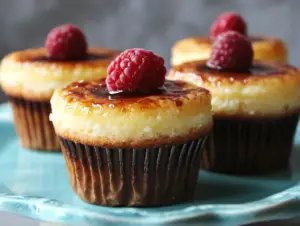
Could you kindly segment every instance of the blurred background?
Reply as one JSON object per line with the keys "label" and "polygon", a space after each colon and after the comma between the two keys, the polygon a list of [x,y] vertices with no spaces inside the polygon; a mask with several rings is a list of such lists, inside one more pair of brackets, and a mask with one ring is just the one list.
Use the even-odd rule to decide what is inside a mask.
{"label": "blurred background", "polygon": [[[0,53],[2,57],[9,52],[27,48],[43,46],[44,40],[49,30],[57,25],[65,23],[73,23],[83,28],[88,38],[89,45],[103,46],[122,49],[134,47],[141,47],[150,49],[165,57],[167,65],[169,68],[170,49],[175,41],[188,36],[207,35],[211,24],[218,15],[225,11],[235,11],[241,14],[248,23],[249,34],[275,35],[281,37],[287,44],[289,48],[290,63],[300,67],[300,16],[299,12],[300,6],[299,0],[211,0],[89,0],[0,0],[1,4],[0,11]],[[0,101],[6,100],[1,92]]]}

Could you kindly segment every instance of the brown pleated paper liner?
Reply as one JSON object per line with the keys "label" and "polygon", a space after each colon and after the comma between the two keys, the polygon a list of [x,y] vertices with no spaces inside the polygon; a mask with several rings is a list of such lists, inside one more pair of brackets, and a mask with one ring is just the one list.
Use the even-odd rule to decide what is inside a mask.
{"label": "brown pleated paper liner", "polygon": [[277,119],[259,120],[226,119],[218,118],[214,118],[214,126],[212,134],[209,138],[207,144],[207,149],[204,154],[201,164],[201,168],[216,172],[231,174],[265,174],[288,168],[290,156],[293,144],[293,140],[298,120],[298,114]]}
{"label": "brown pleated paper liner", "polygon": [[76,143],[60,137],[61,146],[66,162],[70,180],[73,189],[81,199],[89,203],[107,206],[161,206],[184,202],[193,198],[194,192],[196,186],[200,160],[204,149],[204,144],[207,137],[202,137],[197,140],[191,141],[184,144],[168,146],[160,148],[138,149],[111,149],[92,146]]}
{"label": "brown pleated paper liner", "polygon": [[49,115],[51,111],[51,107],[49,102],[37,102],[29,101],[17,98],[10,97],[9,101],[12,107],[14,119],[16,130],[20,140],[22,146],[27,148],[44,151],[60,151],[59,143],[58,139],[55,133],[53,125],[49,119]]}

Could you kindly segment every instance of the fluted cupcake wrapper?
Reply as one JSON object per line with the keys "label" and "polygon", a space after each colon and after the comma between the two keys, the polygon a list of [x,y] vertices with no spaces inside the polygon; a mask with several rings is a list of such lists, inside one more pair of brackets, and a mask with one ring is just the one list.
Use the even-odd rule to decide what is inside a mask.
{"label": "fluted cupcake wrapper", "polygon": [[49,102],[34,102],[12,97],[10,97],[9,101],[12,107],[13,114],[16,128],[22,146],[27,148],[45,151],[60,151],[59,143],[58,139],[55,133],[52,123],[49,119],[49,115],[51,111],[51,107]]}
{"label": "fluted cupcake wrapper", "polygon": [[292,150],[293,140],[298,120],[298,115],[291,115],[293,116],[284,117],[279,119],[259,120],[225,119],[215,118],[213,131],[207,142],[207,149],[204,154],[201,164],[201,168],[216,172],[232,174],[264,174],[287,168],[289,164],[289,158]]}
{"label": "fluted cupcake wrapper", "polygon": [[187,201],[193,198],[194,192],[196,186],[200,160],[204,149],[204,144],[207,137],[202,137],[197,140],[191,141],[184,144],[168,146],[159,148],[139,149],[113,149],[91,146],[77,143],[60,137],[61,148],[65,158],[71,184],[74,190],[81,199],[89,203],[108,206],[160,206],[173,204]]}

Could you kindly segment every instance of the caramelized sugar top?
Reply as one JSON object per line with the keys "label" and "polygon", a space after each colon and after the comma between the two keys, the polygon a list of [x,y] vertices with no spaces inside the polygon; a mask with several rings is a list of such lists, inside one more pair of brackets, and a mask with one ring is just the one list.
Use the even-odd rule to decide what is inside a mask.
{"label": "caramelized sugar top", "polygon": [[221,82],[233,82],[237,81],[245,83],[248,81],[259,80],[268,77],[274,76],[279,77],[288,73],[292,71],[297,71],[297,69],[289,65],[268,62],[255,62],[249,70],[245,72],[230,72],[209,68],[206,64],[206,60],[201,60],[203,61],[198,61],[185,63],[181,65],[174,67],[175,72],[184,73],[190,73],[195,75],[200,76],[203,82],[216,83],[221,84]]}
{"label": "caramelized sugar top", "polygon": [[183,104],[183,99],[185,98],[189,99],[195,97],[188,94],[197,93],[197,95],[205,95],[208,99],[209,93],[206,89],[197,87],[182,81],[170,81],[166,80],[164,86],[149,93],[135,92],[122,93],[110,94],[106,86],[105,79],[99,79],[101,80],[86,81],[81,81],[73,83],[63,89],[62,94],[67,100],[69,102],[76,102],[78,101],[88,107],[90,107],[94,105],[98,105],[102,106],[107,105],[111,108],[117,107],[120,108],[126,108],[126,106],[133,104],[138,104],[142,108],[147,108],[158,107],[161,102],[168,100],[174,102],[178,108]]}
{"label": "caramelized sugar top", "polygon": [[89,53],[85,58],[78,60],[59,60],[61,61],[51,59],[46,56],[38,56],[29,60],[32,62],[50,62],[55,63],[62,62],[66,63],[79,62],[85,61],[86,62],[100,60],[104,60],[108,59],[112,57],[112,53],[93,54]]}
{"label": "caramelized sugar top", "polygon": [[15,62],[22,63],[31,63],[45,67],[54,65],[59,66],[65,68],[72,68],[76,65],[83,65],[86,67],[92,68],[101,66],[102,64],[105,65],[113,59],[120,54],[120,51],[116,50],[107,49],[99,47],[92,47],[88,49],[88,55],[84,59],[76,60],[54,60],[47,57],[46,49],[42,48],[34,49],[30,49],[18,52],[11,55]]}

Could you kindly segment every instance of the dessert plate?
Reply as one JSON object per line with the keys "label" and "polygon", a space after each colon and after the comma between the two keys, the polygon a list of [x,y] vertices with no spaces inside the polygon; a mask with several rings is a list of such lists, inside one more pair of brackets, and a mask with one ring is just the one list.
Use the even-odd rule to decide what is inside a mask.
{"label": "dessert plate", "polygon": [[20,147],[14,128],[10,110],[8,104],[2,104],[0,110],[0,209],[6,211],[41,220],[58,222],[71,224],[76,223],[90,225],[110,225],[113,221],[115,225],[170,224],[182,224],[197,225],[201,223],[208,225],[234,225],[268,219],[289,217],[299,213],[300,203],[300,186],[298,182],[300,178],[300,164],[296,163],[300,161],[300,128],[298,128],[292,157],[290,170],[262,177],[243,177],[229,176],[201,171],[199,175],[199,179],[194,200],[188,203],[166,207],[154,208],[115,208],[94,206],[82,202],[71,189],[63,157],[60,153],[42,153],[26,149]]}

